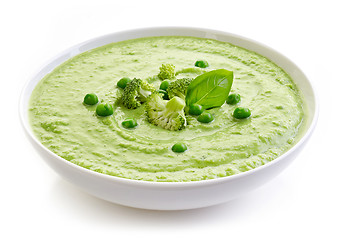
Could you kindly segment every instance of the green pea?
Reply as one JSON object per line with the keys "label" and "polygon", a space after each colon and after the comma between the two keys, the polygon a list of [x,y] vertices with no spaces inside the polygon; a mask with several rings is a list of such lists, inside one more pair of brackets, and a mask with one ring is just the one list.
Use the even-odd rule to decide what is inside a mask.
{"label": "green pea", "polygon": [[98,116],[109,116],[113,114],[113,109],[111,104],[107,103],[103,103],[99,104],[96,108],[96,112]]}
{"label": "green pea", "polygon": [[201,60],[199,60],[195,62],[195,65],[196,67],[205,68],[209,67],[209,65],[207,61]]}
{"label": "green pea", "polygon": [[133,128],[137,126],[138,125],[136,120],[132,118],[128,118],[122,122],[122,126],[125,128]]}
{"label": "green pea", "polygon": [[162,82],[160,86],[160,89],[164,90],[165,91],[166,91],[169,85],[170,81],[166,80],[162,81]]}
{"label": "green pea", "polygon": [[131,79],[127,77],[123,77],[125,78],[121,78],[117,83],[117,86],[123,89],[126,87],[127,83],[128,83],[132,80]]}
{"label": "green pea", "polygon": [[171,148],[173,152],[175,152],[179,153],[184,152],[188,149],[186,145],[183,143],[177,143],[173,145],[172,148]]}
{"label": "green pea", "polygon": [[195,103],[195,104],[190,105],[189,110],[189,114],[194,115],[198,115],[202,114],[204,110],[202,106],[198,104]]}
{"label": "green pea", "polygon": [[84,100],[83,102],[88,105],[94,105],[98,103],[98,98],[96,94],[92,93],[88,94],[86,94],[85,98],[84,96]]}
{"label": "green pea", "polygon": [[233,116],[237,119],[244,119],[250,117],[251,113],[251,111],[247,108],[243,107],[239,107],[235,109],[233,113]]}
{"label": "green pea", "polygon": [[205,112],[203,113],[197,117],[197,119],[199,122],[206,123],[212,122],[214,120],[214,116],[211,114],[207,112]]}
{"label": "green pea", "polygon": [[240,102],[241,98],[241,96],[239,94],[235,93],[231,94],[230,94],[227,99],[226,102],[226,103],[230,105],[234,105]]}
{"label": "green pea", "polygon": [[158,92],[163,94],[163,97],[161,97],[165,100],[169,100],[168,94],[167,91],[160,89],[159,88]]}

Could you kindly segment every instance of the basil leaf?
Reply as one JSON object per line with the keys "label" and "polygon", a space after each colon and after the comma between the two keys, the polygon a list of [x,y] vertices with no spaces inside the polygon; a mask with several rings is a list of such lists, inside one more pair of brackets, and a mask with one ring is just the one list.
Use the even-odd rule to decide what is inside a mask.
{"label": "basil leaf", "polygon": [[229,94],[233,81],[233,72],[223,69],[217,69],[219,70],[214,70],[203,74],[195,78],[190,84],[187,90],[186,101],[186,105],[189,106],[195,103],[201,105],[205,109],[207,109],[222,106],[226,100]]}

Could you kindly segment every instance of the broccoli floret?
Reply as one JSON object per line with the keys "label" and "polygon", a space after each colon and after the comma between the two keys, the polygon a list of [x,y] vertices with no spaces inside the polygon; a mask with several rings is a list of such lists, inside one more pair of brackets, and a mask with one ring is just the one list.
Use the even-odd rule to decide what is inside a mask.
{"label": "broccoli floret", "polygon": [[147,116],[150,123],[168,130],[174,131],[183,129],[186,125],[186,118],[184,113],[185,101],[179,97],[175,97],[170,100],[163,100],[161,93],[155,92],[148,99],[145,106]]}
{"label": "broccoli floret", "polygon": [[163,65],[159,68],[160,72],[158,75],[158,76],[161,80],[170,79],[174,78],[175,76],[175,66],[171,64],[161,64]]}
{"label": "broccoli floret", "polygon": [[167,94],[168,92],[169,99],[171,99],[176,96],[181,97],[179,98],[185,99],[185,98],[187,91],[189,85],[193,79],[187,78],[183,78],[175,81],[172,81],[169,85],[167,89]]}
{"label": "broccoli floret", "polygon": [[134,109],[140,106],[142,102],[146,102],[147,98],[156,90],[154,86],[143,80],[134,78],[134,79],[127,83],[126,87],[123,90],[122,96],[121,99],[123,105],[129,109]]}

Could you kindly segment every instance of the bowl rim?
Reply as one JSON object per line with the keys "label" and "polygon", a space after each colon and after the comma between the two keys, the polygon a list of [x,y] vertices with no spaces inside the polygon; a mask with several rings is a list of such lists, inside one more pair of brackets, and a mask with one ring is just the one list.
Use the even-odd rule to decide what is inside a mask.
{"label": "bowl rim", "polygon": [[[256,173],[264,169],[276,164],[297,150],[311,135],[316,125],[318,118],[318,96],[312,82],[296,64],[284,55],[264,44],[246,37],[228,32],[206,28],[189,27],[181,26],[165,26],[163,27],[152,27],[138,28],[114,32],[99,36],[74,45],[61,52],[54,57],[49,59],[36,70],[26,81],[21,91],[19,101],[19,115],[20,121],[28,137],[44,151],[50,154],[58,160],[80,172],[86,174],[105,180],[128,185],[135,185],[143,187],[163,187],[167,188],[188,187],[199,187],[233,181]],[[250,170],[233,175],[211,179],[183,182],[160,182],[150,181],[131,179],[109,175],[93,171],[75,164],[57,155],[42,144],[35,136],[28,121],[28,117],[25,118],[29,109],[24,107],[25,94],[28,90],[28,87],[41,71],[62,56],[71,53],[67,60],[81,53],[88,51],[89,50],[79,51],[74,51],[74,49],[78,49],[88,44],[99,41],[101,39],[112,37],[115,35],[127,35],[133,33],[139,33],[161,31],[178,31],[176,30],[187,31],[194,31],[221,35],[247,41],[266,49],[269,51],[282,57],[292,64],[305,77],[312,92],[314,104],[313,109],[313,115],[312,120],[308,128],[304,130],[304,135],[299,139],[297,143],[284,153],[275,159],[265,164]],[[36,84],[48,73],[47,72],[38,80]],[[63,63],[58,63],[53,69],[58,66]],[[157,36],[170,36],[169,35],[154,35]],[[97,48],[98,46],[89,48],[92,49]],[[106,44],[100,44],[101,47]],[[31,94],[30,92],[28,99],[30,98]],[[135,38],[126,38],[129,39],[137,39]],[[145,37],[152,37],[150,36],[142,36]]]}

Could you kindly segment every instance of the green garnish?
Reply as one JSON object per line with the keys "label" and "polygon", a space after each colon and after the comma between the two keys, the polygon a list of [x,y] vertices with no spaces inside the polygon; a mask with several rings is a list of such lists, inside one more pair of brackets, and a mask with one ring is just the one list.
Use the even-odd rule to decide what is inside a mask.
{"label": "green garnish", "polygon": [[166,91],[170,83],[170,81],[166,80],[165,80],[161,83],[160,88],[161,89],[163,90]]}
{"label": "green garnish", "polygon": [[130,109],[134,109],[140,107],[142,103],[146,102],[147,98],[156,90],[154,86],[150,84],[145,80],[134,78],[134,79],[127,83],[126,87],[124,88],[122,93],[121,102],[126,108]]}
{"label": "green garnish", "polygon": [[243,119],[247,118],[251,116],[251,111],[247,108],[243,107],[239,107],[235,109],[233,113],[233,116],[237,119]]}
{"label": "green garnish", "polygon": [[125,78],[121,78],[117,83],[117,86],[123,89],[127,86],[127,83],[131,81],[131,79],[127,77],[123,77]]}
{"label": "green garnish", "polygon": [[189,114],[194,115],[198,115],[202,114],[202,113],[204,110],[202,106],[198,104],[194,103],[196,104],[192,104],[189,108]]}
{"label": "green garnish", "polygon": [[125,128],[133,128],[137,126],[138,125],[136,120],[132,118],[128,118],[122,122],[122,126]]}
{"label": "green garnish", "polygon": [[186,99],[186,105],[190,106],[195,103],[201,105],[205,109],[213,108],[222,106],[226,100],[230,91],[232,85],[233,79],[233,72],[223,69],[215,70],[203,74],[195,78],[190,84],[187,90]]}
{"label": "green garnish", "polygon": [[227,99],[226,102],[226,103],[230,105],[234,105],[239,103],[241,99],[241,96],[239,94],[235,93],[231,94],[230,94]]}
{"label": "green garnish", "polygon": [[92,93],[88,94],[86,94],[85,98],[84,96],[84,100],[83,102],[88,105],[94,105],[98,103],[98,98],[96,94]]}
{"label": "green garnish", "polygon": [[205,112],[203,113],[197,117],[197,120],[200,122],[205,123],[209,123],[213,121],[214,120],[214,116],[211,114],[207,112]]}
{"label": "green garnish", "polygon": [[113,109],[111,104],[107,103],[103,103],[99,104],[96,108],[96,114],[99,116],[103,116],[103,117],[112,115],[113,113]]}
{"label": "green garnish", "polygon": [[209,65],[207,61],[201,60],[199,60],[195,62],[195,66],[201,68],[205,68],[209,67]]}
{"label": "green garnish", "polygon": [[160,68],[159,67],[160,71],[158,75],[158,76],[161,80],[170,79],[174,78],[175,76],[175,66],[172,64],[162,64],[162,65]]}
{"label": "green garnish", "polygon": [[168,101],[169,100],[163,100],[161,93],[155,92],[149,97],[145,105],[145,109],[148,121],[152,124],[163,128],[168,130],[175,131],[182,130],[186,125],[186,118],[184,112],[185,104],[184,100],[176,96]]}
{"label": "green garnish", "polygon": [[167,91],[160,89],[156,92],[163,94],[163,99],[165,100],[169,100],[168,94]]}
{"label": "green garnish", "polygon": [[183,79],[178,79],[174,81],[171,81],[166,91],[168,92],[169,99],[171,99],[176,96],[181,97],[179,98],[185,99],[187,92],[187,90],[189,86],[193,79],[189,78],[181,78]]}
{"label": "green garnish", "polygon": [[186,151],[188,149],[186,145],[183,143],[177,143],[173,145],[171,149],[172,149],[173,152],[181,153]]}

